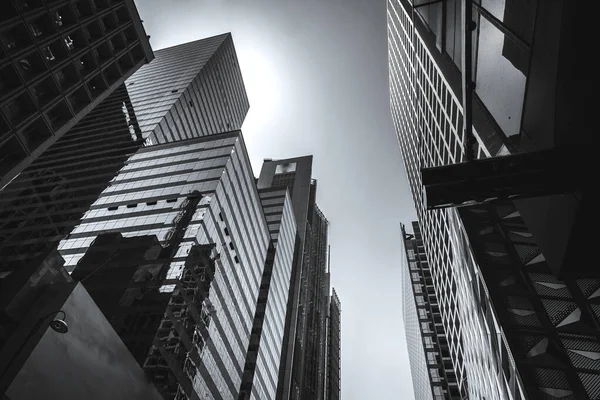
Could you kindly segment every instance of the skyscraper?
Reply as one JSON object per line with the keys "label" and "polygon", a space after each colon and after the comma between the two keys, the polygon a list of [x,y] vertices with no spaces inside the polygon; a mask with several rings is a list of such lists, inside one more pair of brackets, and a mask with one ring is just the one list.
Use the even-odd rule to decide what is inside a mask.
{"label": "skyscraper", "polygon": [[169,142],[239,129],[249,107],[231,35],[225,34],[157,51],[157,58],[133,75],[127,82],[127,88],[119,87],[113,96],[104,100],[91,114],[68,131],[67,136],[53,145],[16,180],[2,190],[0,221],[0,247],[1,272],[12,270],[37,258],[42,260],[45,252],[53,248],[78,222],[82,215],[113,178],[128,156],[141,146]]}
{"label": "skyscraper", "polygon": [[327,320],[326,373],[324,400],[340,400],[341,396],[341,303],[334,288],[329,299],[329,306]]}
{"label": "skyscraper", "polygon": [[[112,183],[98,198],[69,237],[61,242],[59,250],[66,260],[65,266],[81,281],[139,361],[167,398],[237,398],[241,383],[269,241],[269,233],[241,134],[237,131],[160,145],[144,147],[129,158]],[[145,348],[137,347],[145,342]]]}
{"label": "skyscraper", "polygon": [[135,123],[135,116],[125,87],[123,84],[49,148],[8,185],[0,191],[0,272],[7,274],[30,265],[35,269],[42,261],[75,226],[99,194],[106,188],[130,155],[143,145],[141,134]]}
{"label": "skyscraper", "polygon": [[450,355],[448,339],[440,315],[440,310],[424,248],[420,230],[417,222],[412,222],[413,234],[406,233],[405,226],[401,226],[404,254],[402,255],[403,305],[402,309],[408,348],[415,398],[421,400],[432,400],[461,399],[457,382]]}
{"label": "skyscraper", "polygon": [[45,0],[33,2],[7,0],[0,5],[0,189],[4,186],[117,88],[142,65],[152,60],[153,54],[133,0],[118,1],[102,0],[69,1],[60,3]]}
{"label": "skyscraper", "polygon": [[283,343],[287,308],[291,277],[296,245],[296,224],[289,194],[285,188],[260,189],[259,194],[264,213],[268,226],[271,239],[263,273],[258,301],[255,314],[250,344],[246,358],[246,364],[240,400],[253,399],[275,399],[277,390]]}
{"label": "skyscraper", "polygon": [[249,108],[247,97],[231,34],[228,33],[155,51],[155,59],[143,67],[126,81],[127,87],[146,145],[168,142],[240,129]]}
{"label": "skyscraper", "polygon": [[327,273],[327,230],[328,222],[316,204],[317,181],[311,177],[312,163],[312,156],[307,156],[280,160],[265,160],[258,181],[258,189],[275,188],[287,188],[291,195],[298,234],[297,244],[298,248],[294,263],[286,316],[286,325],[279,376],[277,399],[319,399],[323,397],[325,389],[326,329],[326,318],[328,311],[329,280]]}
{"label": "skyscraper", "polygon": [[[583,195],[571,193],[514,201],[501,201],[464,208],[427,210],[420,169],[467,161],[467,149],[480,159],[547,148],[564,143],[585,143],[584,134],[572,134],[566,126],[590,126],[585,104],[587,86],[576,92],[581,85],[573,71],[586,71],[584,36],[572,48],[568,45],[585,24],[571,24],[573,14],[588,19],[570,2],[506,2],[500,5],[489,2],[439,2],[388,0],[388,27],[391,109],[415,204],[441,317],[448,339],[451,357],[462,397],[494,399],[555,398],[597,398],[598,367],[590,363],[598,354],[596,287],[600,287],[596,271],[583,267],[563,268],[574,253],[587,254],[585,247],[572,245],[582,225]],[[473,22],[467,25],[461,20],[461,5],[472,3]],[[467,26],[473,32],[471,49],[462,45]],[[473,96],[464,96],[472,104],[464,109],[460,94],[474,88]],[[465,127],[472,128],[475,143],[469,143]],[[471,70],[474,85],[467,79]]]}

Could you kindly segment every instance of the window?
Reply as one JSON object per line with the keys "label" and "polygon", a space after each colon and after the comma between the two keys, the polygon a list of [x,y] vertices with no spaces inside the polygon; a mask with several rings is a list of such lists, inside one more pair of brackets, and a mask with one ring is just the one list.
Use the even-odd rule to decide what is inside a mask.
{"label": "window", "polygon": [[430,368],[430,375],[433,382],[440,382],[441,380],[441,378],[439,374],[439,370],[435,368]]}
{"label": "window", "polygon": [[234,246],[232,242],[229,242],[229,248],[232,250],[234,250]]}
{"label": "window", "polygon": [[225,221],[224,220],[223,216],[221,212],[219,212],[219,217],[221,221]]}
{"label": "window", "polygon": [[275,174],[279,174],[295,172],[296,170],[296,162],[291,162],[293,163],[285,163],[277,165],[276,168]]}
{"label": "window", "polygon": [[228,235],[229,237],[229,232],[226,226],[224,229],[224,232],[227,237]]}
{"label": "window", "polygon": [[234,255],[234,260],[236,264],[239,264],[239,259],[237,255],[235,257]]}

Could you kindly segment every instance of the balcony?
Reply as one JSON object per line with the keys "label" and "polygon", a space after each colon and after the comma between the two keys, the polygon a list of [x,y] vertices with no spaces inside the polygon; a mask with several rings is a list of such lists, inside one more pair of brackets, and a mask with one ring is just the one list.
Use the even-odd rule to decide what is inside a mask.
{"label": "balcony", "polygon": [[79,77],[75,68],[72,64],[69,63],[65,66],[59,71],[54,74],[57,80],[60,87],[63,91],[66,91],[79,81]]}
{"label": "balcony", "polygon": [[104,26],[106,30],[106,32],[110,32],[114,30],[118,27],[117,21],[112,13],[109,13],[101,19],[102,23]]}
{"label": "balcony", "polygon": [[49,138],[53,135],[51,132],[43,117],[39,116],[34,122],[30,124],[22,130],[19,134],[19,136],[27,149],[32,152],[36,149]]}
{"label": "balcony", "polygon": [[0,22],[8,21],[9,20],[18,16],[18,13],[11,1],[4,1],[0,2]]}
{"label": "balcony", "polygon": [[75,14],[69,3],[65,5],[57,8],[50,13],[50,17],[53,24],[57,29],[62,30],[68,29],[74,25],[77,21]]}
{"label": "balcony", "polygon": [[121,76],[121,74],[118,67],[116,62],[114,62],[108,66],[104,71],[104,75],[108,83],[108,85],[111,85],[118,80]]}
{"label": "balcony", "polygon": [[106,83],[103,78],[101,73],[98,73],[91,79],[87,82],[87,87],[93,98],[95,98],[101,94],[105,91],[107,87]]}
{"label": "balcony", "polygon": [[91,102],[91,100],[84,87],[81,87],[78,89],[69,96],[68,95],[68,100],[71,106],[76,114],[78,113]]}
{"label": "balcony", "polygon": [[27,156],[26,152],[20,144],[16,137],[12,137],[5,142],[0,144],[0,175],[3,175],[9,171],[13,168]]}
{"label": "balcony", "polygon": [[25,49],[34,43],[27,29],[23,23],[19,23],[19,24],[15,26],[0,33],[0,42],[5,50],[10,54],[15,54]]}
{"label": "balcony", "polygon": [[56,32],[56,27],[50,14],[44,13],[41,15],[36,17],[29,20],[28,23],[29,30],[34,38],[39,41],[44,39],[50,36]]}
{"label": "balcony", "polygon": [[42,108],[46,106],[50,102],[58,96],[60,92],[53,78],[49,77],[30,89],[32,96],[36,101],[39,107]]}
{"label": "balcony", "polygon": [[13,66],[10,64],[0,69],[0,92],[3,95],[8,95],[14,90],[20,87],[20,79],[17,72]]}
{"label": "balcony", "polygon": [[57,104],[45,114],[55,132],[60,128],[73,117],[66,102],[63,100]]}
{"label": "balcony", "polygon": [[94,15],[95,9],[95,5],[89,0],[79,0],[75,5],[76,14],[80,19],[84,19],[93,15]]}
{"label": "balcony", "polygon": [[88,32],[87,33],[89,39],[89,43],[94,43],[99,40],[103,38],[104,35],[102,29],[100,25],[97,21],[93,21],[88,24],[87,24],[84,29]]}
{"label": "balcony", "polygon": [[97,64],[95,59],[91,51],[89,51],[80,57],[75,60],[75,64],[80,73],[84,77],[90,75],[97,68]]}
{"label": "balcony", "polygon": [[16,98],[11,101],[2,108],[2,112],[7,119],[12,125],[16,127],[24,122],[35,113],[37,109],[31,97],[27,92],[24,92]]}

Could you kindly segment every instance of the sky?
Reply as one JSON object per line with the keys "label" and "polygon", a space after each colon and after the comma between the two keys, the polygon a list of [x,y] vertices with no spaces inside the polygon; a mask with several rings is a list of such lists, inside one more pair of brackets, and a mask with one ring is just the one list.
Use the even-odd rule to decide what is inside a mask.
{"label": "sky", "polygon": [[332,281],[342,303],[342,396],[343,400],[386,399],[412,399],[412,388],[401,311],[400,222],[407,224],[416,218],[389,109],[386,19],[386,0],[135,0],[154,50],[227,32],[232,33],[251,107],[242,128],[255,175],[259,174],[263,159],[313,155],[313,177],[318,180],[317,202],[329,221]]}

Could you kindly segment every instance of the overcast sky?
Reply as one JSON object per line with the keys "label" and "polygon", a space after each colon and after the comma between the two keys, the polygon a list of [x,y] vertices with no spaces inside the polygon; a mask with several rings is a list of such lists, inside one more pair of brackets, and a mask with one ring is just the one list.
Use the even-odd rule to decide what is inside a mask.
{"label": "overcast sky", "polygon": [[250,110],[243,126],[243,132],[255,173],[259,173],[263,158],[282,158],[314,154],[313,175],[319,182],[317,202],[330,222],[329,242],[331,246],[332,282],[342,302],[342,395],[344,400],[386,399],[412,399],[412,388],[401,313],[400,242],[399,222],[409,223],[415,215],[389,111],[385,0],[135,0],[154,50],[226,32],[232,32],[250,103]]}

